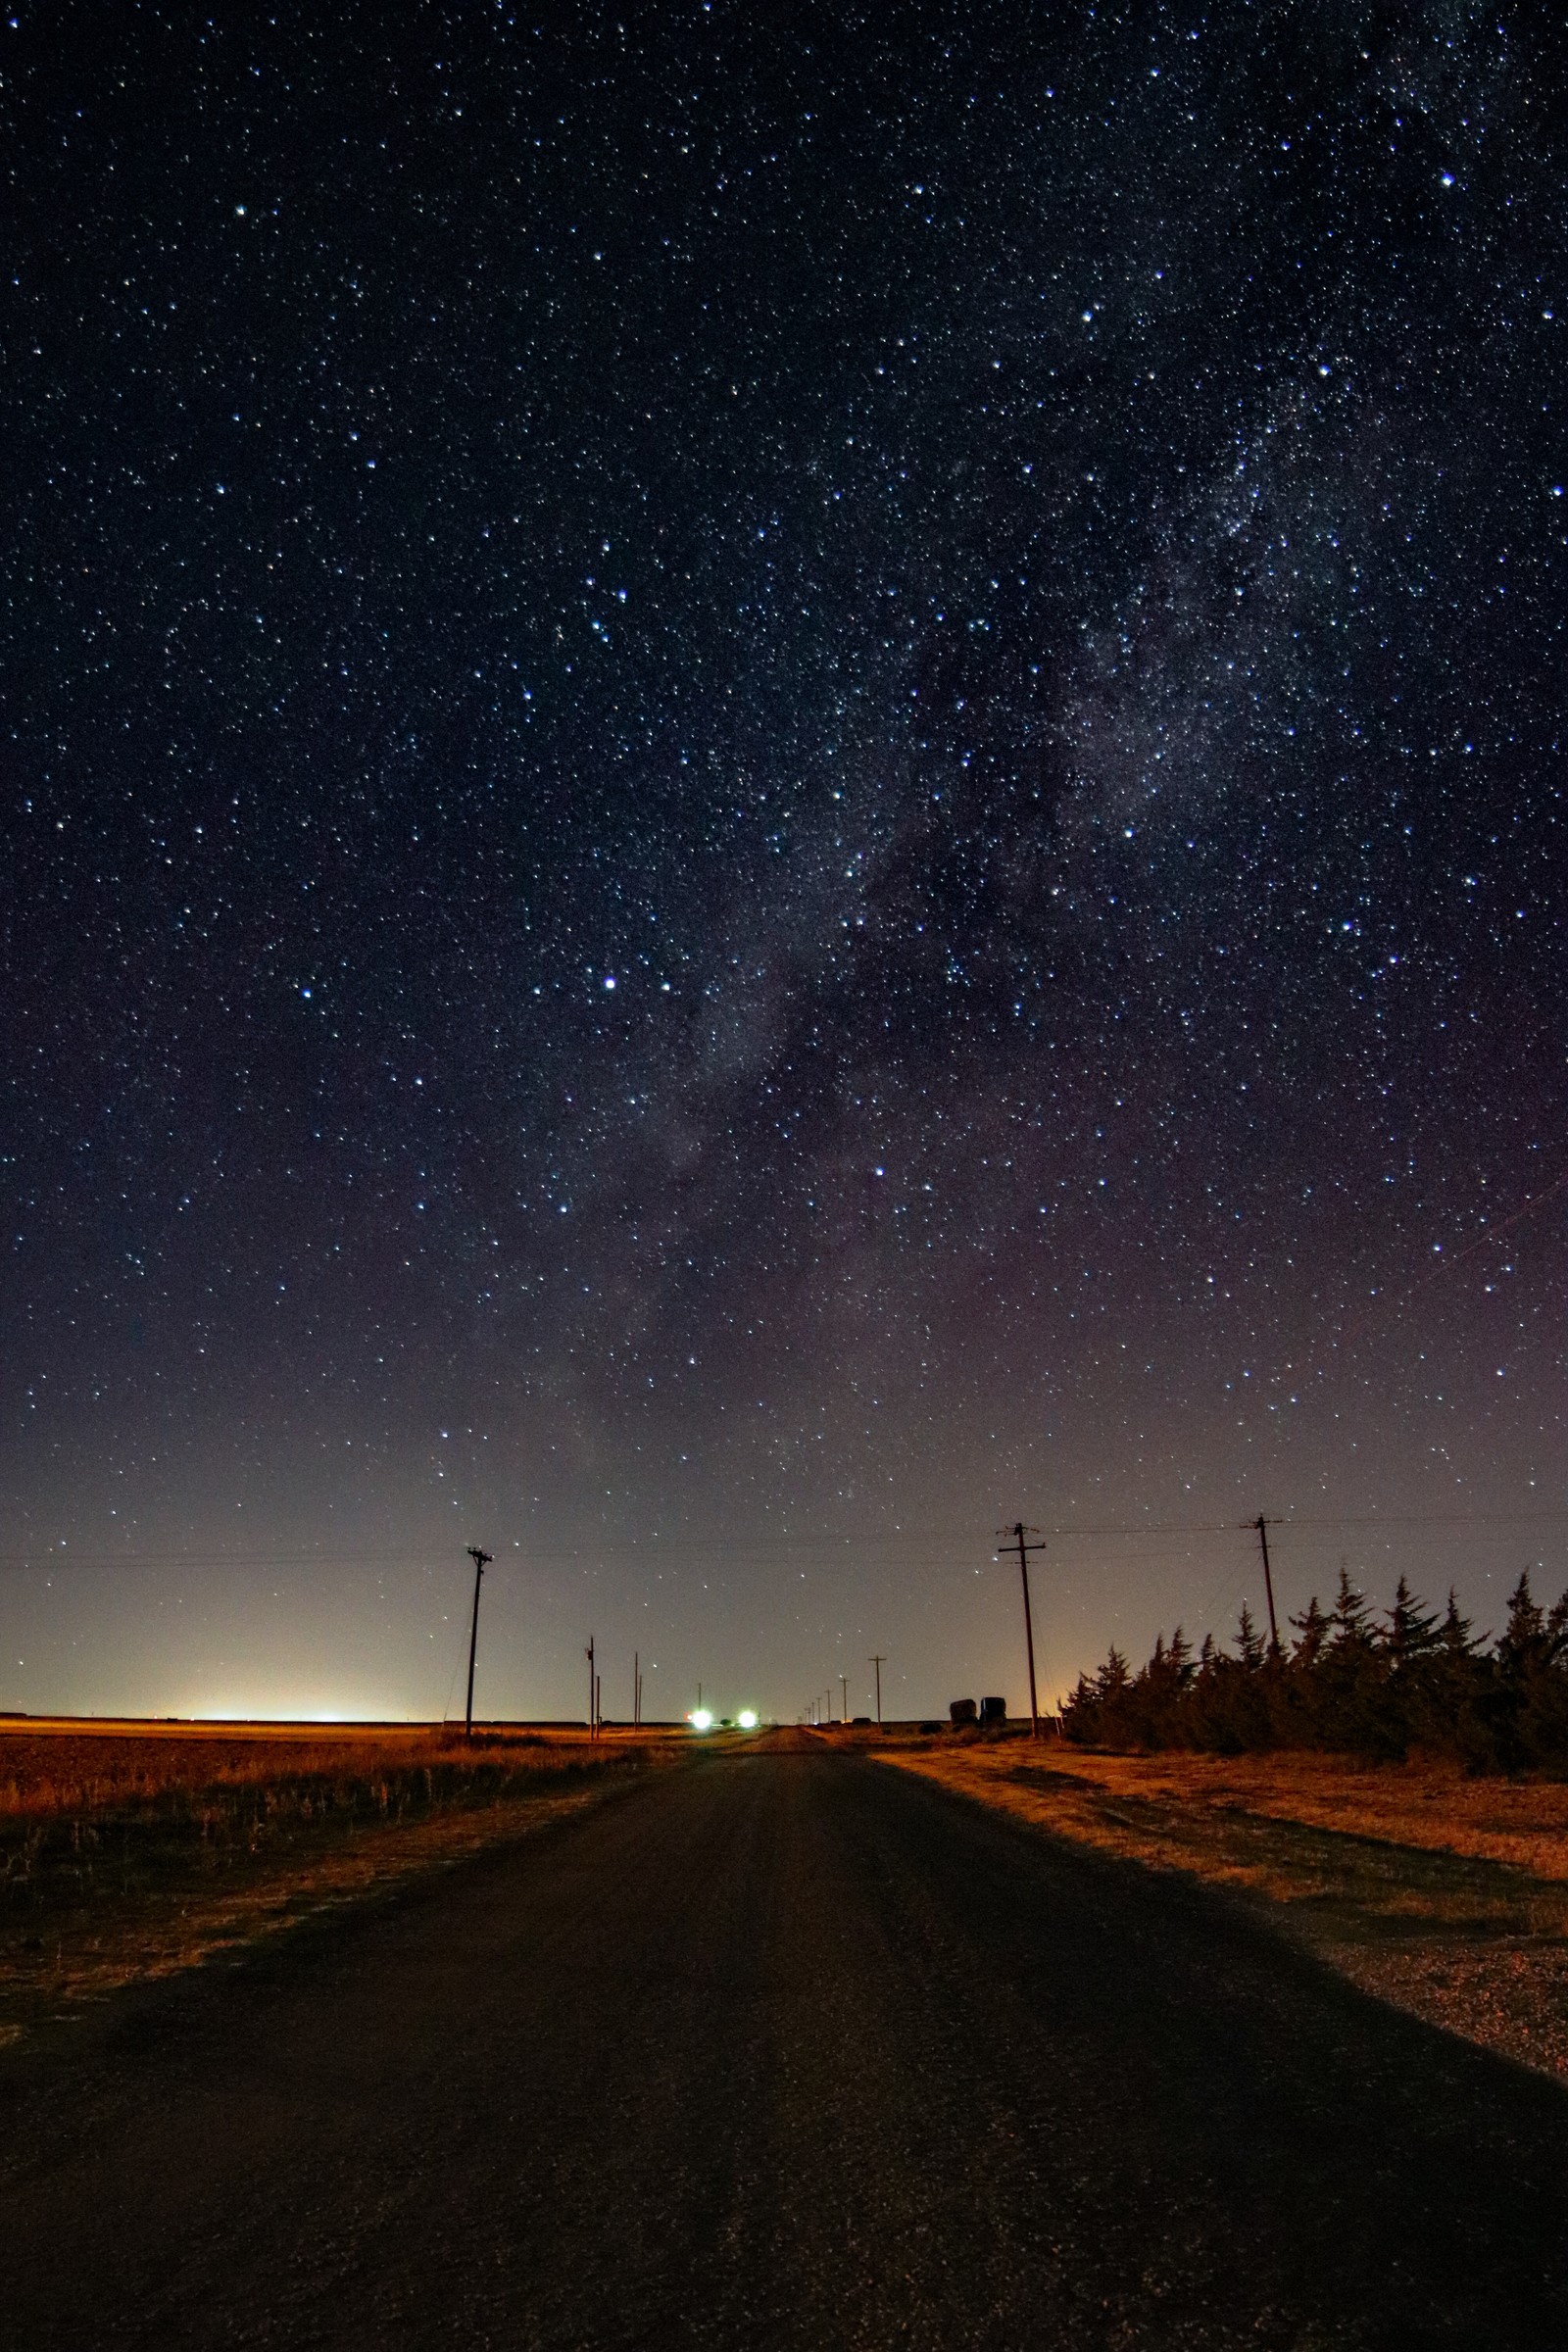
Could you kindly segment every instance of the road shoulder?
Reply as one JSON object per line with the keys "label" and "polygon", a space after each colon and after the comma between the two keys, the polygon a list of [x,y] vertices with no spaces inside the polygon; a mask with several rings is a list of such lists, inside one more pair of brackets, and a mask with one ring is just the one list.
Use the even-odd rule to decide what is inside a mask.
{"label": "road shoulder", "polygon": [[1050,1834],[1150,1868],[1222,1885],[1364,1990],[1432,2025],[1568,2083],[1568,1790],[1555,1784],[1477,1784],[1425,1768],[1366,1766],[1342,1758],[1240,1759],[1101,1756],[1010,1740],[962,1743],[942,1735],[931,1740],[879,1742],[877,1757]]}

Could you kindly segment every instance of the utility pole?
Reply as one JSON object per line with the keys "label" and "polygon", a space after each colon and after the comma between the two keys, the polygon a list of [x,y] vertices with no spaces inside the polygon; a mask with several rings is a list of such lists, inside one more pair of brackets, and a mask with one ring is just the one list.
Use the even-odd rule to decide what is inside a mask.
{"label": "utility pole", "polygon": [[842,1719],[847,1725],[849,1721],[847,1690],[847,1676],[841,1674],[839,1678],[841,1682],[842,1695]]}
{"label": "utility pole", "polygon": [[485,1566],[490,1563],[493,1556],[474,1546],[468,1546],[468,1555],[475,1563],[475,1576],[467,1681],[466,1720],[466,1737],[471,1740],[478,1614],[481,1582]]}
{"label": "utility pole", "polygon": [[588,1725],[590,1740],[596,1737],[596,1694],[597,1687],[595,1639],[592,1634],[584,1654],[588,1660],[589,1680],[588,1706]]}
{"label": "utility pole", "polygon": [[1027,1555],[1033,1551],[1043,1551],[1047,1546],[1044,1541],[1034,1544],[1026,1543],[1026,1537],[1039,1531],[1016,1522],[1012,1528],[999,1532],[999,1536],[1009,1538],[1015,1543],[1019,1561],[1023,1596],[1030,1697],[1031,1737],[1037,1740],[1040,1736],[1030,1592],[1027,1566]]}
{"label": "utility pole", "polygon": [[1271,1637],[1271,1652],[1278,1656],[1281,1647],[1278,1631],[1266,1528],[1270,1524],[1261,1512],[1252,1523],[1258,1533]]}
{"label": "utility pole", "polygon": [[633,1720],[634,1728],[640,1727],[641,1717],[641,1691],[640,1653],[634,1651],[634,1689],[633,1693],[634,1701]]}
{"label": "utility pole", "polygon": [[880,1692],[880,1665],[887,1660],[883,1654],[876,1654],[869,1661],[874,1665],[876,1685],[876,1719],[879,1729],[882,1723],[882,1714]]}

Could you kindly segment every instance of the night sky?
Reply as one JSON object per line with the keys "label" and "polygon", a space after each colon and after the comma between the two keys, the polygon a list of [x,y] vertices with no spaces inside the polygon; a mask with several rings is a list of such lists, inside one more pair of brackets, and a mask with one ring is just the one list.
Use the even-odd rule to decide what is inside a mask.
{"label": "night sky", "polygon": [[708,6],[195,8],[24,0],[2,22],[3,613],[5,1202],[0,1706],[430,1714],[461,1703],[471,1543],[489,1548],[478,1710],[581,1715],[592,1633],[616,1716],[640,1646],[651,1713],[752,1701],[790,1720],[842,1671],[862,1709],[879,1650],[890,1712],[1025,1689],[1015,1572],[992,1562],[995,1529],[1019,1516],[1056,1534],[1035,1569],[1046,1680],[1261,1601],[1246,1519],[1267,1510],[1288,1607],[1348,1566],[1382,1601],[1400,1569],[1493,1623],[1522,1564],[1550,1597],[1568,1581],[1563,1315],[1568,1273],[1563,793],[1568,207],[1551,11],[1465,6]]}

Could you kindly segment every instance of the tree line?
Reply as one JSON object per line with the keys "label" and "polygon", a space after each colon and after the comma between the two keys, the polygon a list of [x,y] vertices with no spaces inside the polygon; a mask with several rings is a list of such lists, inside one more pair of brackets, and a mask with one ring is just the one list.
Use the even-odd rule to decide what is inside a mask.
{"label": "tree line", "polygon": [[1233,1650],[1205,1636],[1196,1654],[1179,1626],[1136,1673],[1115,1645],[1095,1675],[1081,1675],[1059,1715],[1062,1737],[1080,1745],[1128,1750],[1185,1749],[1228,1754],[1282,1748],[1317,1748],[1396,1761],[1413,1749],[1452,1756],[1474,1773],[1568,1767],[1568,1593],[1544,1610],[1525,1572],[1511,1594],[1501,1635],[1477,1637],[1450,1590],[1446,1612],[1429,1612],[1401,1576],[1391,1608],[1380,1618],[1342,1568],[1335,1604],[1325,1611],[1316,1596],[1290,1624],[1294,1638],[1275,1644],[1261,1635],[1245,1603]]}

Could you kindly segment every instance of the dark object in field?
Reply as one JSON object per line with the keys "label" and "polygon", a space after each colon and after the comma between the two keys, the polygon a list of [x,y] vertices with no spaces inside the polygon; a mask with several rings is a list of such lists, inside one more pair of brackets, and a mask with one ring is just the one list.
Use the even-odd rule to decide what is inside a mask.
{"label": "dark object in field", "polygon": [[955,1726],[975,1724],[977,1718],[977,1709],[975,1700],[971,1698],[963,1698],[951,1701],[949,1711],[951,1723]]}
{"label": "dark object in field", "polygon": [[919,1731],[922,1736],[928,1736],[938,1734],[943,1727],[938,1720],[923,1720],[919,1726]]}
{"label": "dark object in field", "polygon": [[1000,1725],[1005,1723],[1007,1713],[1005,1697],[989,1695],[980,1699],[979,1720],[982,1725]]}
{"label": "dark object in field", "polygon": [[869,1715],[858,1715],[852,1719],[852,1727],[869,1726],[872,1720]]}

